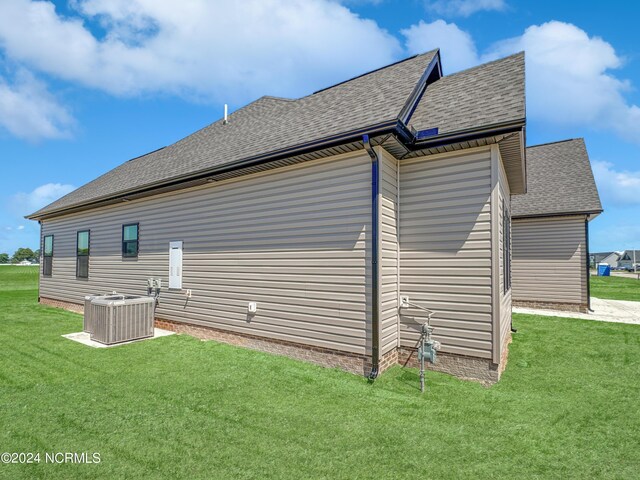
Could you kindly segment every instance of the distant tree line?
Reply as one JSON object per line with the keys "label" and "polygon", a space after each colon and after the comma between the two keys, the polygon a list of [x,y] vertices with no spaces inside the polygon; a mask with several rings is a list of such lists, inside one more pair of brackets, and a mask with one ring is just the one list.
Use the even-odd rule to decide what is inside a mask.
{"label": "distant tree line", "polygon": [[6,253],[0,253],[0,264],[6,264],[10,263],[14,264],[19,263],[25,260],[32,262],[38,262],[40,255],[40,250],[33,251],[29,248],[18,248],[15,252],[11,257]]}

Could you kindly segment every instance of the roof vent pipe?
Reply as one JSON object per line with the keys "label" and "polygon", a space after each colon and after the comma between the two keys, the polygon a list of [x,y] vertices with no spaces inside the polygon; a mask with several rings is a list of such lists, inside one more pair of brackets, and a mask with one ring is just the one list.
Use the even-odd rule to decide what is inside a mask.
{"label": "roof vent pipe", "polygon": [[223,123],[224,125],[228,124],[228,105],[226,104],[224,104],[224,118]]}

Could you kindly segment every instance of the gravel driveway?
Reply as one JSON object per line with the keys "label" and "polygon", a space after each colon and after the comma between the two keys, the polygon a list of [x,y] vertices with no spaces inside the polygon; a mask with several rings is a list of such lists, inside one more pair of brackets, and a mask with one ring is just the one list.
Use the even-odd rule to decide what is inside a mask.
{"label": "gravel driveway", "polygon": [[516,307],[512,308],[514,313],[520,313],[571,318],[576,318],[592,320],[612,322],[636,324],[640,324],[640,302],[602,299],[592,297],[591,302],[592,312],[588,313],[577,313],[553,310],[522,308]]}

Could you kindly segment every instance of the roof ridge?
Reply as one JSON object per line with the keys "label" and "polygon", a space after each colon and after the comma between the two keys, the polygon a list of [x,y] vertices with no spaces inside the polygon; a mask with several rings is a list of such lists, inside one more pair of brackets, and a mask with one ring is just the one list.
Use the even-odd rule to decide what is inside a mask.
{"label": "roof ridge", "polygon": [[[439,49],[437,48],[431,50],[402,59],[392,63],[361,74],[340,82],[335,84],[315,91],[307,96],[311,96],[357,79],[377,72],[397,65],[419,57],[421,57],[435,52]],[[306,98],[305,96],[300,98]]]}
{"label": "roof ridge", "polygon": [[[397,125],[397,111],[406,106],[408,98],[415,98],[416,84],[421,85],[429,65],[437,61],[439,49],[434,49],[367,72],[317,92],[328,90],[327,94],[309,95],[294,100],[265,95],[229,113],[229,125],[224,126],[222,118],[206,124],[196,131],[172,143],[162,150],[140,156],[135,162],[124,163],[32,214],[29,218],[46,218],[117,202],[121,196],[139,192],[141,197],[154,194],[163,189],[180,189],[211,174],[238,175],[278,165],[278,160],[291,157],[295,161],[313,158],[315,150],[323,150],[322,156],[332,154],[331,146],[361,138],[362,132],[375,128],[377,133],[391,132]],[[454,94],[460,88],[479,92],[484,88],[508,88],[497,112],[478,113],[471,93],[461,105],[451,105],[446,96],[450,88],[446,85],[439,89],[427,88],[426,93],[435,92],[435,103],[427,105],[429,110],[437,110],[438,115],[456,113],[455,122],[470,109],[473,116],[467,128],[478,128],[524,115],[523,55],[519,55],[505,62],[497,63],[469,89],[466,84],[468,76],[460,76],[451,84]],[[505,69],[504,73],[493,86],[494,73]],[[419,103],[430,103],[423,95]],[[219,102],[214,108],[223,113]]]}
{"label": "roof ridge", "polygon": [[477,69],[483,68],[496,63],[508,60],[509,59],[520,56],[524,56],[525,52],[523,50],[510,55],[504,57],[498,58],[494,60],[476,65],[463,70],[458,71],[451,74],[445,75],[440,79],[444,79],[457,76],[461,74],[467,73],[473,71]]}
{"label": "roof ridge", "polygon": [[282,101],[289,102],[294,102],[298,100],[296,99],[288,98],[275,96],[269,95],[264,95],[255,100],[257,101],[261,99],[266,99]]}
{"label": "roof ridge", "polygon": [[[281,102],[287,102],[294,103],[314,95],[321,92],[377,72],[402,63],[437,52],[440,49],[437,48],[418,54],[406,58],[359,75],[325,88],[314,92],[308,95],[294,99],[269,95],[263,95],[228,114],[229,120],[236,114],[244,110],[247,110],[262,100],[275,100]],[[220,118],[202,127],[186,137],[180,139],[171,144],[133,158],[125,162],[132,161],[149,155],[165,148],[173,147],[190,137],[196,135],[210,127],[225,120]]]}
{"label": "roof ridge", "polygon": [[[417,54],[359,75],[325,88],[314,92],[308,95],[294,99],[269,95],[263,95],[228,114],[229,118],[242,111],[250,108],[262,100],[274,100],[282,102],[289,102],[293,103],[312,96],[323,91],[328,90],[335,87],[388,68],[408,61],[414,59],[428,55],[440,49],[436,48],[419,54]],[[224,120],[222,117],[202,127],[186,137],[182,138],[171,144],[133,158],[127,161],[135,160],[156,152],[165,148],[171,147],[181,142],[192,135],[196,135],[202,131]]]}
{"label": "roof ridge", "polygon": [[140,158],[150,155],[166,148],[167,148],[167,146],[163,146],[156,149],[129,159],[130,160],[126,160],[124,163],[133,161]]}
{"label": "roof ridge", "polygon": [[526,149],[530,149],[539,147],[546,146],[563,143],[567,142],[578,141],[582,140],[584,143],[584,138],[582,137],[575,137],[577,138],[573,138],[555,141],[538,144],[530,146],[527,146]]}

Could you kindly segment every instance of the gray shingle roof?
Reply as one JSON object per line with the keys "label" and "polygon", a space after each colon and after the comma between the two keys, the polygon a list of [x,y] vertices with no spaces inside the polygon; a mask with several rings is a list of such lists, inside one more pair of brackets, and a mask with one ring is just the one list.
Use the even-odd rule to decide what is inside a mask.
{"label": "gray shingle roof", "polygon": [[587,214],[598,213],[602,211],[602,207],[593,175],[584,139],[580,138],[530,147],[526,148],[527,162],[527,193],[523,195],[513,195],[512,200],[512,217],[555,215],[570,213],[583,213]]}
{"label": "gray shingle roof", "polygon": [[[634,257],[634,250],[625,250],[621,255],[619,260],[628,261],[633,261]],[[636,262],[640,262],[640,250],[635,250],[635,256]]]}
{"label": "gray shingle roof", "polygon": [[429,85],[412,118],[410,124],[417,130],[436,128],[440,134],[520,120],[525,119],[525,105],[524,54],[523,52],[444,77]]}
{"label": "gray shingle roof", "polygon": [[220,120],[167,147],[129,161],[112,170],[38,211],[36,215],[151,185],[161,181],[184,176],[250,157],[298,145],[324,137],[370,126],[396,118],[423,73],[438,51],[433,50],[347,81],[296,100],[263,97],[231,114],[227,126]]}
{"label": "gray shingle roof", "polygon": [[599,263],[606,258],[613,254],[617,257],[619,257],[618,253],[616,252],[599,252],[595,253],[590,253],[596,263]]}
{"label": "gray shingle roof", "polygon": [[[296,100],[263,97],[231,114],[227,126],[220,120],[169,146],[128,161],[31,215],[32,218],[153,187],[163,182],[178,181],[244,160],[290,148],[320,139],[374,126],[386,122],[395,121],[427,67],[438,53],[436,49],[355,78]],[[442,133],[486,126],[524,118],[524,54],[518,54],[440,79],[430,84],[409,123],[417,130],[437,125]]]}

